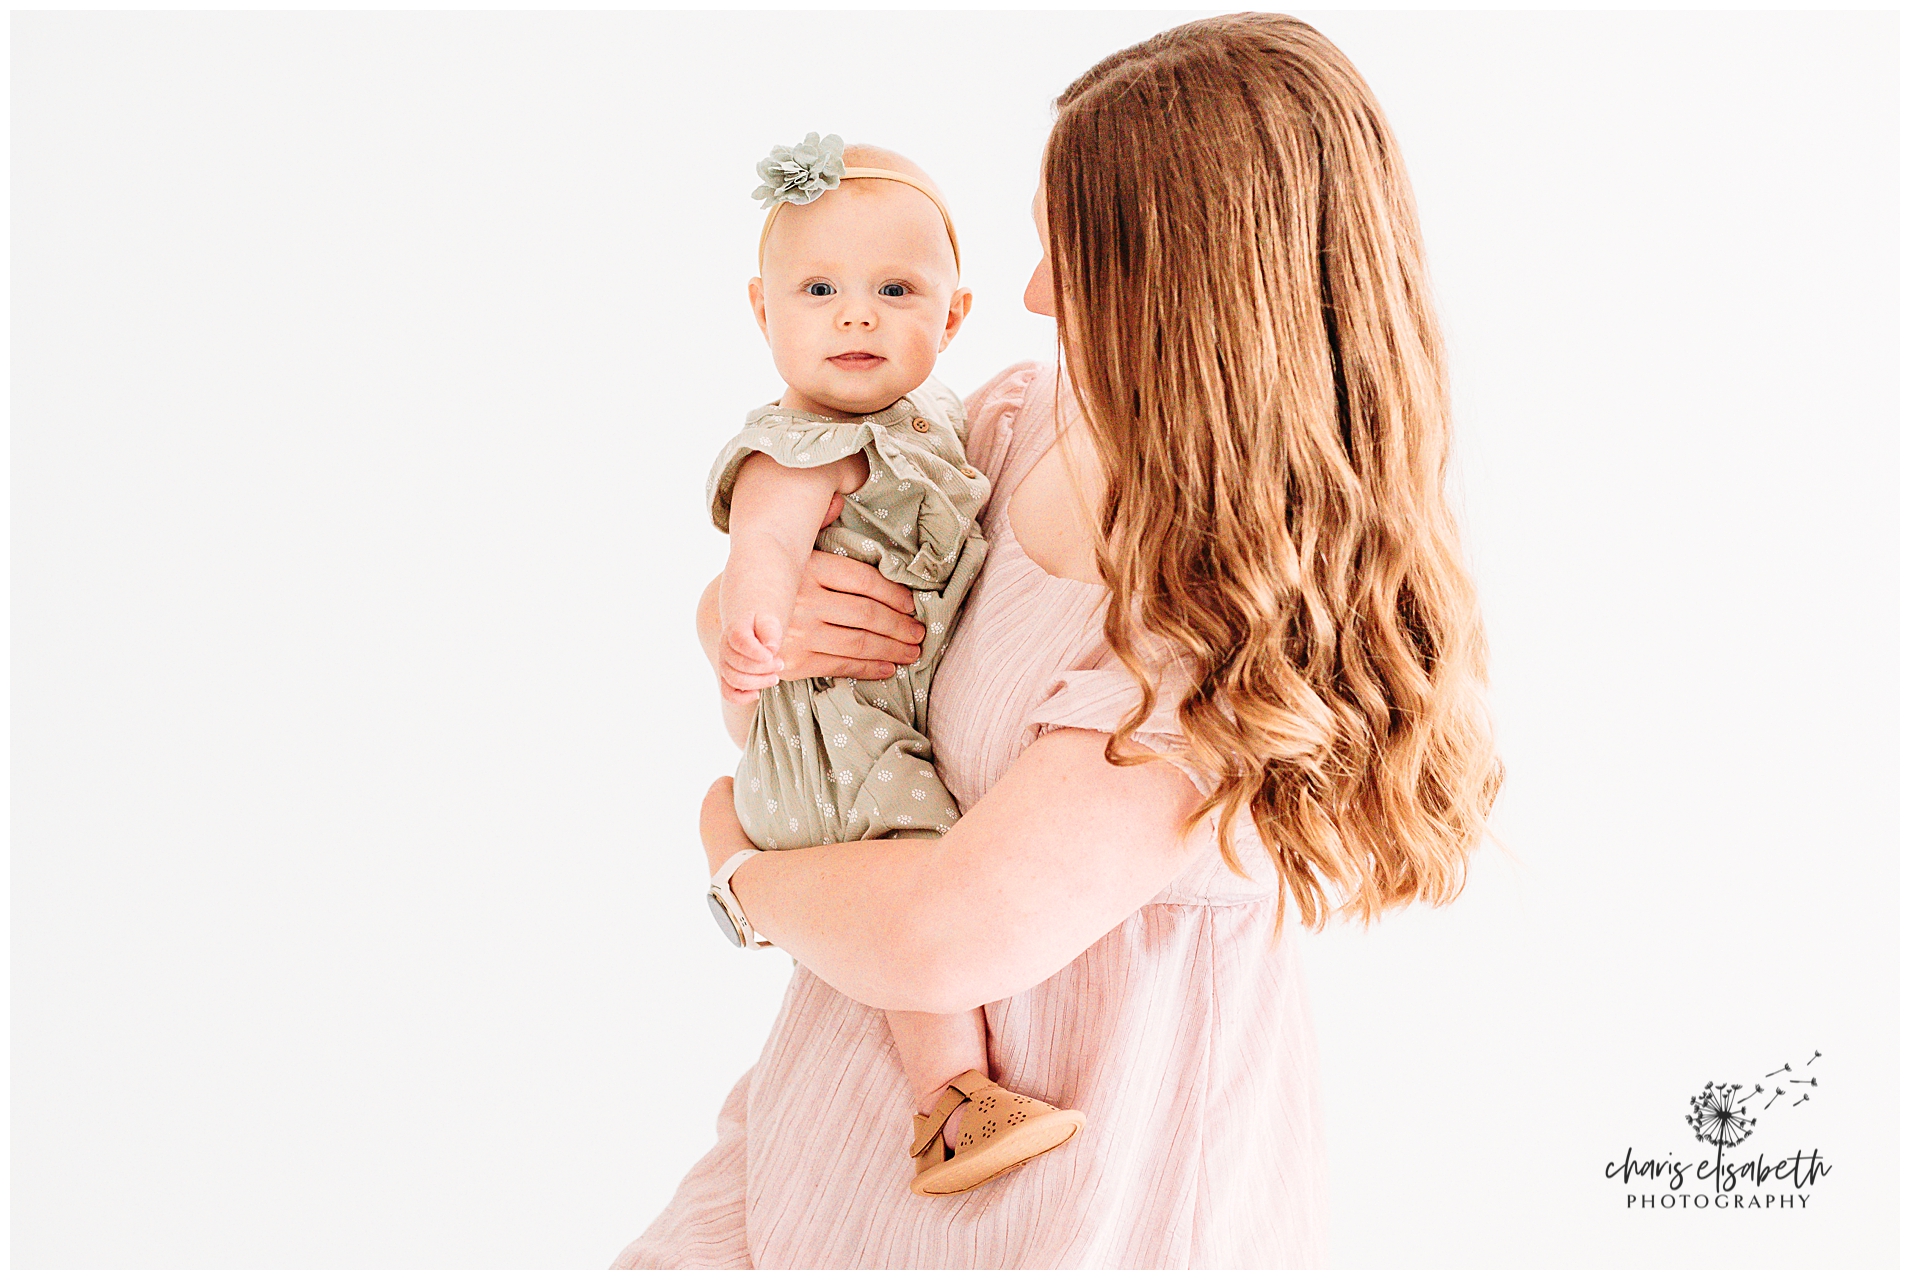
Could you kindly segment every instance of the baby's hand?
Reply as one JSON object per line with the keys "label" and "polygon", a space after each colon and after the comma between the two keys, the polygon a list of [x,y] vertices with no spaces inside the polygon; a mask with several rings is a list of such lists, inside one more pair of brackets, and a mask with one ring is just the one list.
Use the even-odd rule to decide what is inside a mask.
{"label": "baby's hand", "polygon": [[755,701],[761,689],[778,684],[783,664],[778,655],[783,639],[781,620],[770,614],[745,614],[725,626],[721,639],[719,658],[719,673],[723,700],[740,705],[747,705]]}

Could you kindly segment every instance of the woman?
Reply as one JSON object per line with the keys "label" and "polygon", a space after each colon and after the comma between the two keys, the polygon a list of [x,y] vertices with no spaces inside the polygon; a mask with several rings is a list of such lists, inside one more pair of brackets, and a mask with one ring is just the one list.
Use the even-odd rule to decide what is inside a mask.
{"label": "woman", "polygon": [[[1339,52],[1303,22],[1269,14],[1190,22],[1104,60],[1061,96],[1033,211],[1046,253],[1027,289],[1027,305],[1055,318],[1068,376],[1031,364],[1009,369],[970,400],[970,455],[995,484],[983,526],[993,549],[938,675],[929,732],[964,815],[939,842],[870,842],[760,854],[731,883],[751,922],[799,962],[768,1047],[722,1109],[718,1142],[618,1265],[830,1267],[1322,1266],[1326,1225],[1316,1054],[1303,978],[1282,916],[1290,893],[1307,928],[1323,927],[1331,884],[1348,915],[1455,897],[1499,780],[1483,704],[1485,645],[1443,490],[1448,398],[1410,195],[1395,145],[1369,92]],[[1068,1146],[962,1197],[927,1199],[906,1192],[905,1081],[878,1009],[961,1010],[985,1003],[997,1080],[1088,1114],[1089,1128]],[[790,676],[880,674],[879,661],[910,661],[906,593],[842,562],[820,565],[792,634]],[[706,797],[702,826],[712,869],[745,845],[725,778]]]}

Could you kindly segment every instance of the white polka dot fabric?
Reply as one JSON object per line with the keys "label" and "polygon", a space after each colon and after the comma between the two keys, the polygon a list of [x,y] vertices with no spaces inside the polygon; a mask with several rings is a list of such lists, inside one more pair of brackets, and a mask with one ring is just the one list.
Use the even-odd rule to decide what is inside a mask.
{"label": "white polka dot fabric", "polygon": [[[869,455],[870,479],[846,498],[839,519],[819,532],[817,548],[862,560],[915,593],[915,615],[928,629],[919,660],[887,680],[787,680],[761,693],[750,739],[737,772],[737,812],[745,831],[757,846],[790,848],[882,837],[933,838],[947,829],[938,815],[957,804],[934,770],[927,729],[930,687],[959,614],[989,550],[978,519],[992,484],[965,456],[966,416],[961,400],[933,378],[897,404],[854,423],[843,423],[766,404],[747,415],[743,429],[723,447],[711,470],[707,492],[714,523],[727,532],[731,492],[742,461],[758,450],[789,466],[819,466],[861,450]],[[899,769],[914,778],[918,764],[931,805],[924,809],[895,778]]]}

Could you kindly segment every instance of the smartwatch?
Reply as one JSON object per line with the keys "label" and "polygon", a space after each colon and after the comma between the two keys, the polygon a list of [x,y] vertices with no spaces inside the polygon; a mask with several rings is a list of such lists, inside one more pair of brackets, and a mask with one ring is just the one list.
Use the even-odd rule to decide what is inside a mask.
{"label": "smartwatch", "polygon": [[707,901],[713,917],[726,938],[738,948],[765,948],[774,944],[755,933],[730,885],[731,878],[744,863],[761,851],[752,847],[737,851],[720,867],[711,880]]}

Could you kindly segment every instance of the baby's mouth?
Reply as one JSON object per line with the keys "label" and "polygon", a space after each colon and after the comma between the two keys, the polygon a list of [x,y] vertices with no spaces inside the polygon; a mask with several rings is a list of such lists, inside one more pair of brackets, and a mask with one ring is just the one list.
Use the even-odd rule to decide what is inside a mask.
{"label": "baby's mouth", "polygon": [[883,362],[884,358],[870,353],[857,351],[829,357],[829,362],[837,367],[849,370],[866,370],[871,369]]}

